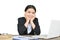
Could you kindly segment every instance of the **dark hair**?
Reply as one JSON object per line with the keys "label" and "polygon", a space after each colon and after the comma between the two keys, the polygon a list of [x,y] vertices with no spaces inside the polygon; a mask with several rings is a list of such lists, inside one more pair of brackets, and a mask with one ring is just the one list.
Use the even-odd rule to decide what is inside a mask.
{"label": "dark hair", "polygon": [[35,11],[36,13],[36,9],[35,6],[31,5],[27,5],[24,11],[26,12],[29,8],[33,8]]}

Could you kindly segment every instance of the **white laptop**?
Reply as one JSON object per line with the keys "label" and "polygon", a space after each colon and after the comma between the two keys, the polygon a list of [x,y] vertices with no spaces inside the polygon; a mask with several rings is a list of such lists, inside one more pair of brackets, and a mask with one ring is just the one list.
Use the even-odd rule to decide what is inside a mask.
{"label": "white laptop", "polygon": [[60,20],[52,20],[50,26],[49,32],[47,38],[51,38],[60,36]]}
{"label": "white laptop", "polygon": [[[48,34],[46,35],[41,35],[38,37],[42,38],[47,39],[51,38],[58,37],[60,36],[60,20],[51,20],[51,22]],[[35,36],[37,37],[39,36]]]}

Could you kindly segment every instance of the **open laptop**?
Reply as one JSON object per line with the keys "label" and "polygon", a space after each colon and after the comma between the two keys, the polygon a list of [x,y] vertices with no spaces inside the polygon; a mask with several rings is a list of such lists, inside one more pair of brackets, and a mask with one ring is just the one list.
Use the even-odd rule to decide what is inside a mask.
{"label": "open laptop", "polygon": [[51,20],[51,22],[49,32],[47,38],[51,38],[60,36],[60,20]]}
{"label": "open laptop", "polygon": [[[38,37],[42,38],[47,39],[56,37],[60,36],[60,20],[51,20],[51,22],[48,34],[46,35],[41,35]],[[39,36],[35,36],[37,37]]]}

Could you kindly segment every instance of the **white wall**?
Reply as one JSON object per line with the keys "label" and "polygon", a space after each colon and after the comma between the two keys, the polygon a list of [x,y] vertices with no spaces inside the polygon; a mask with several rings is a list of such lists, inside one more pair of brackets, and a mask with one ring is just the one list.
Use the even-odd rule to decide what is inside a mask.
{"label": "white wall", "polygon": [[[60,0],[40,0],[40,18],[41,16],[40,21],[41,22],[40,25],[41,23],[42,34],[49,34],[49,30],[52,30],[50,28],[51,20],[60,20],[60,7],[59,3],[60,5]],[[57,30],[57,29],[56,28],[56,30]]]}
{"label": "white wall", "polygon": [[60,7],[59,3],[60,5],[60,0],[0,0],[0,33],[5,33],[14,34],[18,34],[17,29],[17,25],[18,21],[17,23],[17,18],[20,17],[24,16],[24,9],[27,5],[32,4],[36,6],[37,10],[36,16],[38,17],[40,26],[41,28],[41,34],[48,34],[50,26],[50,21],[53,20],[60,20],[60,14],[59,16],[60,12]]}

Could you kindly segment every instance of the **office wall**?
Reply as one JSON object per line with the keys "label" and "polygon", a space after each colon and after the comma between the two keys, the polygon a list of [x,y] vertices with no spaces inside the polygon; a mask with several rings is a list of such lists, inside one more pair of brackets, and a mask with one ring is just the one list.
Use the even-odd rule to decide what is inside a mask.
{"label": "office wall", "polygon": [[0,33],[5,33],[14,34],[18,34],[17,30],[17,26],[18,20],[16,20],[20,17],[24,16],[24,9],[27,5],[31,4],[36,6],[37,10],[36,15],[36,17],[38,17],[41,30],[41,34],[48,34],[50,26],[51,19],[52,20],[60,20],[60,14],[59,16],[60,12],[60,4],[59,6],[60,2],[59,0],[0,0]]}

